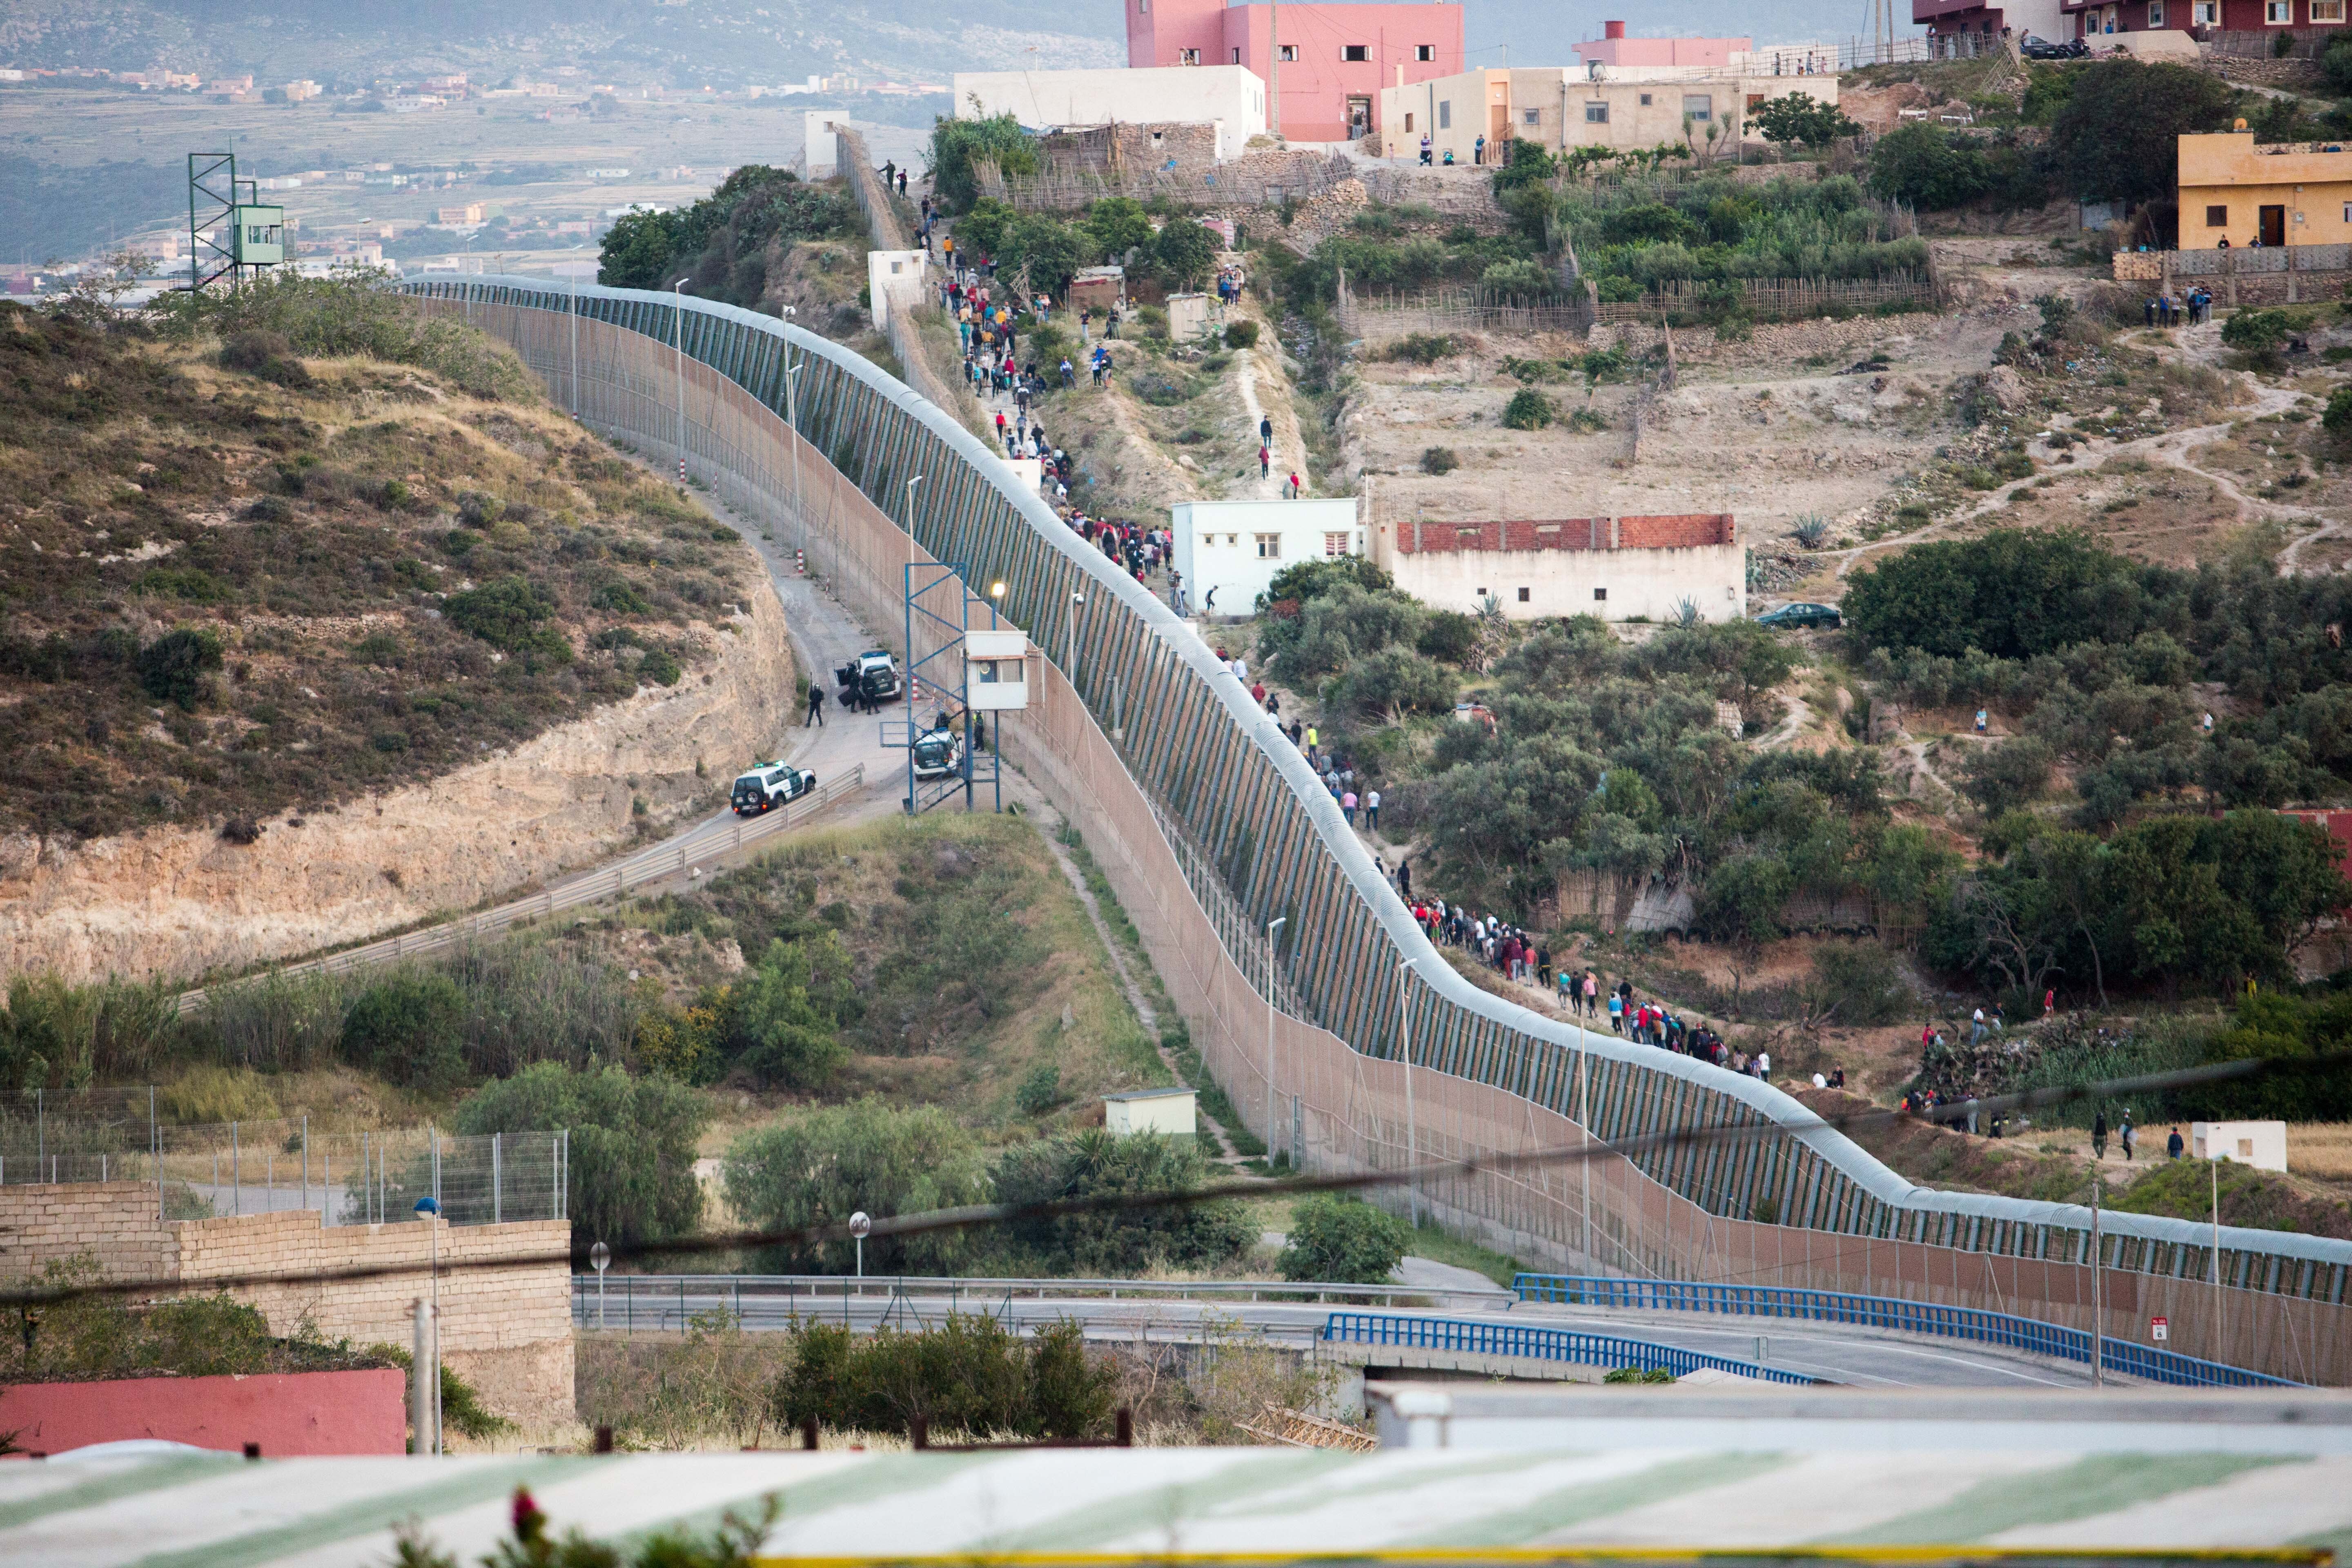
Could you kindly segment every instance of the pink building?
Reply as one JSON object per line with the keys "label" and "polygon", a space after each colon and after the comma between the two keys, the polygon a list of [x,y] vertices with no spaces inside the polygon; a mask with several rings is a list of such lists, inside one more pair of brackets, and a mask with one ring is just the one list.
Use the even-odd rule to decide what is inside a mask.
{"label": "pink building", "polygon": [[1753,38],[1628,38],[1623,21],[1605,21],[1603,40],[1576,43],[1572,47],[1583,64],[1634,68],[1729,68],[1733,54],[1752,51]]}
{"label": "pink building", "polygon": [[1239,64],[1269,84],[1269,126],[1297,142],[1355,140],[1377,131],[1380,89],[1456,74],[1465,68],[1463,7],[1456,0],[1437,4],[1226,4],[1224,0],[1125,0],[1130,68]]}

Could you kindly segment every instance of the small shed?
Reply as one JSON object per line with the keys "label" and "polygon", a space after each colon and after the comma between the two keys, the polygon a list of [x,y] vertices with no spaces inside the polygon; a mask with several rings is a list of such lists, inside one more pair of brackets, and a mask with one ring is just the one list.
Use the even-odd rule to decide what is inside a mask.
{"label": "small shed", "polygon": [[2190,1154],[2196,1159],[2226,1161],[2284,1173],[2287,1169],[2285,1122],[2282,1121],[2241,1121],[2191,1123]]}
{"label": "small shed", "polygon": [[1126,283],[1123,266],[1079,268],[1074,274],[1066,294],[1066,310],[1089,309],[1098,311],[1124,303]]}
{"label": "small shed", "polygon": [[1192,1089],[1177,1087],[1130,1090],[1104,1096],[1105,1127],[1111,1134],[1152,1133],[1188,1138],[1194,1136],[1196,1129],[1196,1092]]}
{"label": "small shed", "polygon": [[1168,296],[1166,301],[1171,339],[1176,342],[1188,342],[1210,335],[1211,329],[1210,296],[1202,293],[1180,293]]}

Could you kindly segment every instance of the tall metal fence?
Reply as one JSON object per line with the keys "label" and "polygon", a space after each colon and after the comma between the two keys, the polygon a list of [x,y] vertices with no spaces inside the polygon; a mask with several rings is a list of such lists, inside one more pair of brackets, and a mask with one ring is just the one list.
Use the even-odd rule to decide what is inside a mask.
{"label": "tall metal fence", "polygon": [[159,1215],[168,1222],[315,1208],[329,1226],[407,1220],[422,1197],[436,1198],[447,1223],[462,1226],[566,1218],[569,1142],[565,1131],[460,1136],[428,1128],[335,1131],[313,1130],[307,1116],[182,1124],[161,1116],[152,1089],[0,1097],[0,1186],[133,1181],[154,1186]]}
{"label": "tall metal fence", "polygon": [[[511,343],[589,425],[687,460],[698,478],[800,542],[835,593],[870,616],[896,611],[908,563],[955,563],[964,582],[1005,583],[1004,605],[1041,655],[1029,710],[1003,727],[1007,752],[1079,824],[1145,939],[1208,1062],[1247,1122],[1318,1169],[1393,1169],[1434,1157],[1543,1156],[1433,1175],[1394,1201],[1438,1214],[1556,1268],[1837,1289],[2016,1310],[2085,1327],[2091,1319],[2090,1212],[2079,1206],[1914,1187],[1786,1095],[1757,1080],[1540,1016],[1480,991],[1437,955],[1293,746],[1169,609],[1083,544],[967,430],[853,352],[773,320],[705,301],[499,277],[409,284],[424,310],[461,311]],[[2104,1330],[2121,1340],[2145,1337],[2147,1314],[2168,1315],[2183,1351],[2315,1384],[2352,1378],[2352,1243],[2112,1214],[2102,1226]],[[1273,1015],[1230,931],[1261,932],[1282,919],[1276,960],[1297,1009]],[[1213,920],[1155,812],[1172,819],[1231,896],[1231,913]],[[684,452],[673,445],[678,418],[672,335],[686,357]]]}

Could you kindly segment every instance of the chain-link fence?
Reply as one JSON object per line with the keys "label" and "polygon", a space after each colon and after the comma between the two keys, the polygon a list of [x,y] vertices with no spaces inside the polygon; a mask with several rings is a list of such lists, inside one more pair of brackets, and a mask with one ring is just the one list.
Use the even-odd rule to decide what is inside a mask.
{"label": "chain-link fence", "polygon": [[169,1125],[157,1115],[153,1091],[142,1089],[0,1097],[0,1184],[137,1182],[152,1185],[163,1219],[186,1220],[315,1208],[330,1226],[408,1219],[419,1201],[430,1195],[453,1226],[568,1218],[569,1142],[567,1131],[454,1136],[433,1128],[330,1132],[312,1129],[307,1117]]}

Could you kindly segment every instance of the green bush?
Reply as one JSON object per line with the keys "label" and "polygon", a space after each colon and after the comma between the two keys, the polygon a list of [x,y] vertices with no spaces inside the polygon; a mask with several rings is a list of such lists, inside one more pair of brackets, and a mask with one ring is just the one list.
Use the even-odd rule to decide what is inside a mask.
{"label": "green bush", "polygon": [[754,970],[730,991],[727,1026],[732,1062],[762,1085],[807,1090],[827,1087],[846,1059],[847,1050],[839,1038],[838,1028],[854,1008],[848,956],[834,932],[826,931],[789,942],[772,941]]}
{"label": "green bush", "polygon": [[1317,1195],[1297,1204],[1277,1267],[1285,1279],[1341,1283],[1385,1283],[1406,1254],[1412,1233],[1402,1219],[1352,1197]]}
{"label": "green bush", "polygon": [[1556,416],[1555,405],[1548,395],[1532,387],[1524,386],[1513,395],[1501,416],[1500,422],[1507,428],[1526,431],[1540,430],[1552,423]]}
{"label": "green bush", "polygon": [[1332,693],[1341,706],[1367,717],[1450,712],[1456,696],[1456,681],[1427,658],[1404,646],[1390,646],[1354,661],[1337,682]]}
{"label": "green bush", "polygon": [[643,616],[650,613],[651,606],[641,593],[632,584],[624,580],[616,579],[598,586],[591,595],[591,607],[619,615]]}
{"label": "green bush", "polygon": [[1826,943],[1812,954],[1813,977],[1805,991],[1816,1015],[1828,1016],[1838,1026],[1886,1025],[1909,1016],[1915,998],[1894,956],[1886,948],[1873,942]]}
{"label": "green bush", "polygon": [[1440,477],[1454,470],[1461,466],[1456,453],[1451,447],[1429,447],[1421,456],[1419,466],[1423,473]]}
{"label": "green bush", "polygon": [[[2338,386],[2330,393],[2321,417],[2321,427],[2338,438],[2352,437],[2352,386]],[[2352,50],[2346,50],[2347,57],[2352,59]]]}
{"label": "green bush", "polygon": [[675,687],[682,677],[682,668],[675,656],[665,648],[654,647],[646,650],[637,667],[636,673],[640,680],[664,687]]}
{"label": "green bush", "polygon": [[[1257,1232],[1239,1203],[1222,1202],[1017,1219],[1004,1229],[1001,1243],[1013,1253],[1014,1271],[1036,1275],[1125,1276],[1160,1268],[1210,1268],[1231,1263],[1257,1241]],[[995,1201],[1020,1205],[1119,1194],[1192,1191],[1205,1184],[1208,1167],[1197,1142],[1149,1135],[1117,1136],[1092,1127],[1069,1136],[1017,1146],[1003,1152],[993,1170]]]}
{"label": "green bush", "polygon": [[1015,1105],[1025,1116],[1043,1116],[1060,1103],[1063,1099],[1058,1068],[1051,1063],[1041,1063],[1025,1075],[1015,1092]]}
{"label": "green bush", "polygon": [[142,689],[152,698],[193,711],[205,689],[205,674],[223,668],[225,649],[220,637],[209,628],[180,627],[139,648],[135,662]]}
{"label": "green bush", "polygon": [[1407,362],[1425,366],[1464,352],[1464,344],[1448,334],[1408,333],[1387,346],[1377,357],[1386,360]]}
{"label": "green bush", "polygon": [[[880,1218],[985,1201],[987,1185],[977,1148],[968,1133],[943,1110],[931,1107],[895,1108],[871,1097],[813,1110],[793,1121],[748,1131],[730,1144],[723,1163],[723,1187],[730,1208],[748,1225],[763,1232],[844,1224],[859,1210]],[[963,1232],[941,1231],[903,1237],[875,1237],[866,1246],[865,1263],[871,1273],[949,1272],[972,1251]],[[786,1243],[765,1250],[765,1264],[781,1272],[849,1272],[856,1249],[845,1239],[822,1243]]]}
{"label": "green bush", "polygon": [[508,654],[544,656],[559,663],[571,661],[572,647],[559,630],[548,625],[556,608],[550,594],[521,576],[512,574],[451,595],[444,604],[444,614],[452,625]]}
{"label": "green bush", "polygon": [[1478,626],[1475,617],[1458,611],[1439,610],[1430,613],[1414,644],[1417,651],[1428,658],[1458,667],[1466,667],[1478,642]]}
{"label": "green bush", "polygon": [[615,1065],[583,1069],[543,1061],[475,1091],[459,1105],[455,1130],[466,1135],[570,1129],[568,1209],[576,1234],[588,1239],[627,1246],[693,1233],[702,1222],[702,1191],[694,1169],[698,1140],[710,1118],[707,1098],[688,1087],[656,1076],[635,1077]]}
{"label": "green bush", "polygon": [[1238,320],[1228,322],[1223,336],[1227,347],[1235,351],[1253,347],[1258,340],[1260,329],[1259,323],[1252,320]]}
{"label": "green bush", "polygon": [[445,1092],[466,1075],[464,1047],[467,1010],[466,996],[447,975],[431,973],[398,973],[372,984],[351,1004],[341,1025],[341,1049],[351,1064],[398,1084],[430,1092]]}
{"label": "green bush", "polygon": [[863,1339],[839,1325],[813,1323],[796,1331],[793,1366],[774,1392],[773,1403],[788,1424],[815,1421],[836,1431],[900,1432],[923,1418],[934,1439],[959,1433],[972,1436],[1079,1441],[1104,1436],[1112,1413],[1116,1374],[1109,1363],[1087,1356],[1081,1327],[1072,1321],[1054,1324],[1024,1341],[992,1317],[951,1314],[941,1325],[914,1333],[887,1328]]}

